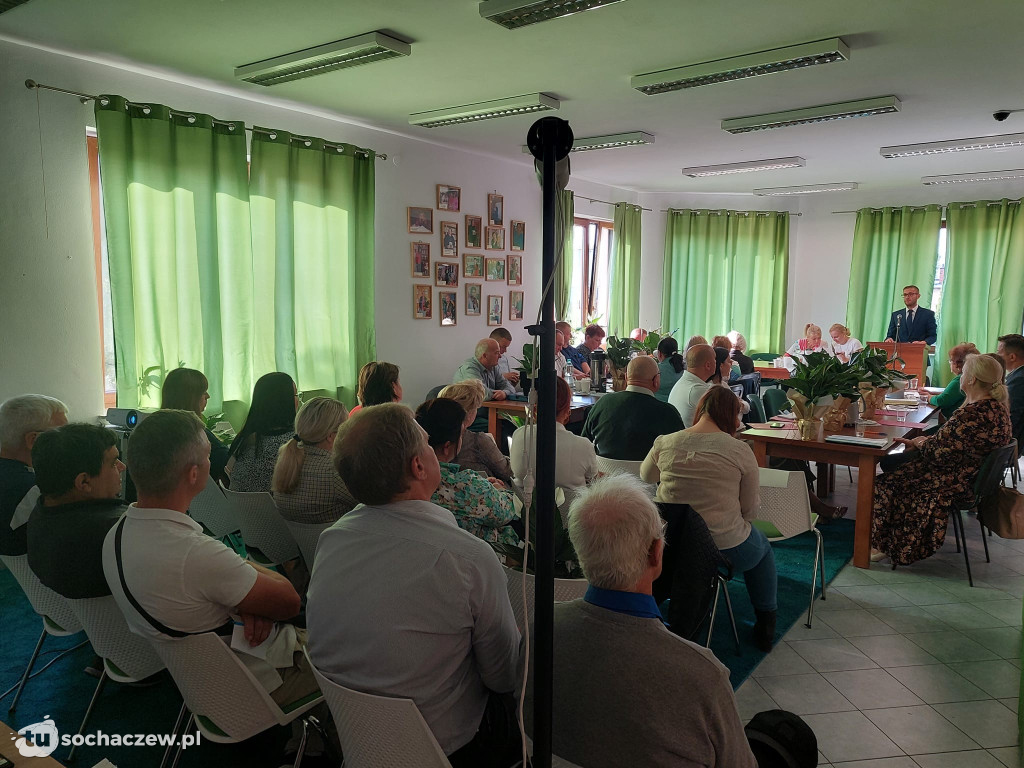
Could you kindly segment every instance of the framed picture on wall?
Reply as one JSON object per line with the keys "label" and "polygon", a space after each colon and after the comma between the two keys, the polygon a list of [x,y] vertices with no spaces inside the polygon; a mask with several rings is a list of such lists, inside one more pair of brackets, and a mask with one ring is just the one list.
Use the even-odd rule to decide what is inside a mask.
{"label": "framed picture on wall", "polygon": [[484,278],[484,257],[479,254],[463,254],[463,277],[470,278]]}
{"label": "framed picture on wall", "polygon": [[442,244],[441,257],[456,257],[458,253],[458,245],[457,241],[458,231],[458,226],[457,222],[453,222],[441,221],[441,240]]}
{"label": "framed picture on wall", "polygon": [[457,292],[453,291],[439,291],[440,313],[440,325],[443,327],[456,325],[457,321],[456,305],[457,297]]}
{"label": "framed picture on wall", "polygon": [[479,216],[465,215],[466,239],[465,248],[482,249],[482,218]]}
{"label": "framed picture on wall", "polygon": [[503,297],[500,295],[487,295],[488,303],[487,326],[500,326],[502,323],[503,307]]}
{"label": "framed picture on wall", "polygon": [[499,281],[504,282],[506,278],[506,262],[504,257],[488,257],[485,259],[486,265],[486,275],[485,279],[488,281]]}
{"label": "framed picture on wall", "polygon": [[421,241],[411,243],[412,273],[412,278],[424,278],[429,279],[431,276],[430,251],[430,243]]}
{"label": "framed picture on wall", "polygon": [[468,316],[479,316],[481,313],[482,299],[482,286],[479,284],[465,283],[466,298],[465,313]]}
{"label": "framed picture on wall", "polygon": [[523,320],[524,312],[523,306],[524,302],[524,291],[510,291],[509,296],[510,301],[508,315],[508,320]]}
{"label": "framed picture on wall", "polygon": [[441,262],[435,262],[435,285],[443,287],[457,287],[459,283],[459,264],[456,262]]}
{"label": "framed picture on wall", "polygon": [[432,306],[431,287],[428,285],[414,285],[414,319],[430,319],[432,316]]}
{"label": "framed picture on wall", "polygon": [[407,224],[409,233],[426,234],[433,234],[433,210],[430,208],[414,207],[407,207]]}
{"label": "framed picture on wall", "polygon": [[490,250],[505,250],[505,229],[502,227],[495,227],[487,226],[485,232],[486,240],[485,249]]}
{"label": "framed picture on wall", "polygon": [[507,258],[507,279],[509,285],[522,285],[522,268],[521,263],[522,257],[518,255],[509,255]]}
{"label": "framed picture on wall", "polygon": [[511,250],[516,251],[523,251],[525,248],[525,222],[521,221],[511,220]]}
{"label": "framed picture on wall", "polygon": [[439,210],[460,212],[460,206],[461,188],[448,185],[437,184],[437,207]]}
{"label": "framed picture on wall", "polygon": [[503,196],[496,194],[488,194],[488,224],[492,226],[503,226]]}

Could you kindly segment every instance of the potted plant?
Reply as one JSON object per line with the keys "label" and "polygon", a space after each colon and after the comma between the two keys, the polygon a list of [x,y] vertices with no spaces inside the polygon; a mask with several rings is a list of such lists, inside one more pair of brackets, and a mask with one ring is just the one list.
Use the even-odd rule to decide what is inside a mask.
{"label": "potted plant", "polygon": [[896,381],[906,380],[911,377],[895,369],[896,363],[904,363],[897,357],[889,358],[884,350],[868,347],[854,354],[851,359],[850,368],[857,374],[859,394],[864,404],[861,416],[866,419],[873,418],[877,409],[883,406],[886,393],[892,388]]}
{"label": "potted plant", "polygon": [[614,336],[609,336],[606,342],[606,352],[612,376],[613,386],[613,391],[623,391],[626,386],[626,369],[631,358],[635,342],[628,338],[621,338]]}
{"label": "potted plant", "polygon": [[662,338],[659,330],[648,332],[643,340],[632,340],[633,349],[643,354],[650,356],[654,354]]}
{"label": "potted plant", "polygon": [[822,425],[822,417],[836,404],[836,398],[847,397],[857,391],[857,371],[826,352],[815,352],[804,355],[804,360],[794,356],[794,371],[792,376],[780,384],[789,388],[788,395],[798,422],[801,440],[816,440]]}
{"label": "potted plant", "polygon": [[520,373],[520,383],[524,395],[528,395],[534,381],[535,370],[539,374],[539,369],[535,369],[535,362],[537,362],[537,349],[535,343],[529,343],[523,345],[522,357],[518,359],[519,366],[515,369]]}

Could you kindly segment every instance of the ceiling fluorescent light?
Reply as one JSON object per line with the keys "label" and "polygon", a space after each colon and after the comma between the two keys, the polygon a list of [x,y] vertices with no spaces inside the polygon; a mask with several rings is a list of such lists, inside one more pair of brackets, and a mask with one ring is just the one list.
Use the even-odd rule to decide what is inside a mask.
{"label": "ceiling fluorescent light", "polygon": [[693,178],[724,175],[748,172],[792,168],[805,166],[806,162],[802,157],[787,157],[782,158],[694,167],[682,168],[682,174]]}
{"label": "ceiling fluorescent light", "polygon": [[753,189],[753,194],[760,196],[782,196],[797,195],[826,192],[833,192],[853,190],[858,189],[858,183],[854,182],[837,182],[826,184],[770,188]]}
{"label": "ceiling fluorescent light", "polygon": [[479,4],[479,12],[482,17],[492,21],[508,29],[515,29],[535,23],[575,14],[584,11],[591,10],[622,1],[623,0],[486,0]]}
{"label": "ceiling fluorescent light", "polygon": [[[652,144],[656,141],[654,135],[641,131],[625,133],[581,138],[575,139],[570,152],[576,152]],[[522,145],[523,154],[529,154],[530,150],[528,146]]]}
{"label": "ceiling fluorescent light", "polygon": [[1024,179],[1024,169],[991,171],[961,174],[930,176],[921,177],[922,185],[942,185],[947,184],[988,182]]}
{"label": "ceiling fluorescent light", "polygon": [[541,92],[519,96],[411,114],[408,124],[424,127],[438,127],[482,120],[558,109],[561,103],[556,99]]}
{"label": "ceiling fluorescent light", "polygon": [[895,158],[977,150],[1014,148],[1024,146],[1024,133],[1017,133],[982,137],[958,139],[905,145],[883,147],[879,149],[881,156],[888,158]]}
{"label": "ceiling fluorescent light", "polygon": [[777,128],[816,123],[848,118],[859,117],[897,112],[902,108],[898,98],[893,95],[875,98],[824,105],[773,113],[723,120],[721,124],[722,130],[735,134]]}
{"label": "ceiling fluorescent light", "polygon": [[411,48],[409,44],[379,32],[372,32],[241,66],[235,69],[235,78],[260,85],[269,86],[317,75],[343,68],[351,67],[411,54]]}
{"label": "ceiling fluorescent light", "polygon": [[650,95],[796,69],[809,66],[847,60],[850,56],[850,50],[841,38],[827,39],[674,68],[635,76],[631,78],[631,87]]}

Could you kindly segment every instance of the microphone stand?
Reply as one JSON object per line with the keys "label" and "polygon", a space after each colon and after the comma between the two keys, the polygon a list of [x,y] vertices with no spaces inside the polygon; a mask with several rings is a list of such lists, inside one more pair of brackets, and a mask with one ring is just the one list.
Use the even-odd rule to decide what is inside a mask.
{"label": "microphone stand", "polygon": [[901,316],[897,313],[897,329],[895,341],[894,351],[893,370],[896,370],[897,361],[901,359],[899,347],[901,330]]}

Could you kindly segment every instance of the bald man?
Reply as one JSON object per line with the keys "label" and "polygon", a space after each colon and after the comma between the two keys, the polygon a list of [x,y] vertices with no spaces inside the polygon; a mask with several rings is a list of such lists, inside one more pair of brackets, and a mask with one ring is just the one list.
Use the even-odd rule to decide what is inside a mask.
{"label": "bald man", "polygon": [[498,341],[492,337],[477,341],[473,356],[462,363],[454,374],[452,384],[473,379],[481,381],[485,388],[485,400],[502,400],[511,395],[515,395],[515,385],[501,375],[498,369],[498,363],[501,357],[501,349]]}
{"label": "bald man", "polygon": [[715,350],[709,345],[705,343],[690,346],[686,353],[686,370],[673,387],[669,394],[668,403],[676,409],[686,427],[693,426],[694,415],[701,398],[713,385],[707,382],[715,372],[716,366]]}
{"label": "bald man", "polygon": [[598,455],[608,458],[641,462],[650,451],[656,437],[683,429],[683,423],[676,409],[654,397],[660,385],[660,372],[656,362],[651,356],[637,356],[627,366],[627,388],[623,391],[604,395],[591,409],[583,429],[583,436],[593,441]]}

